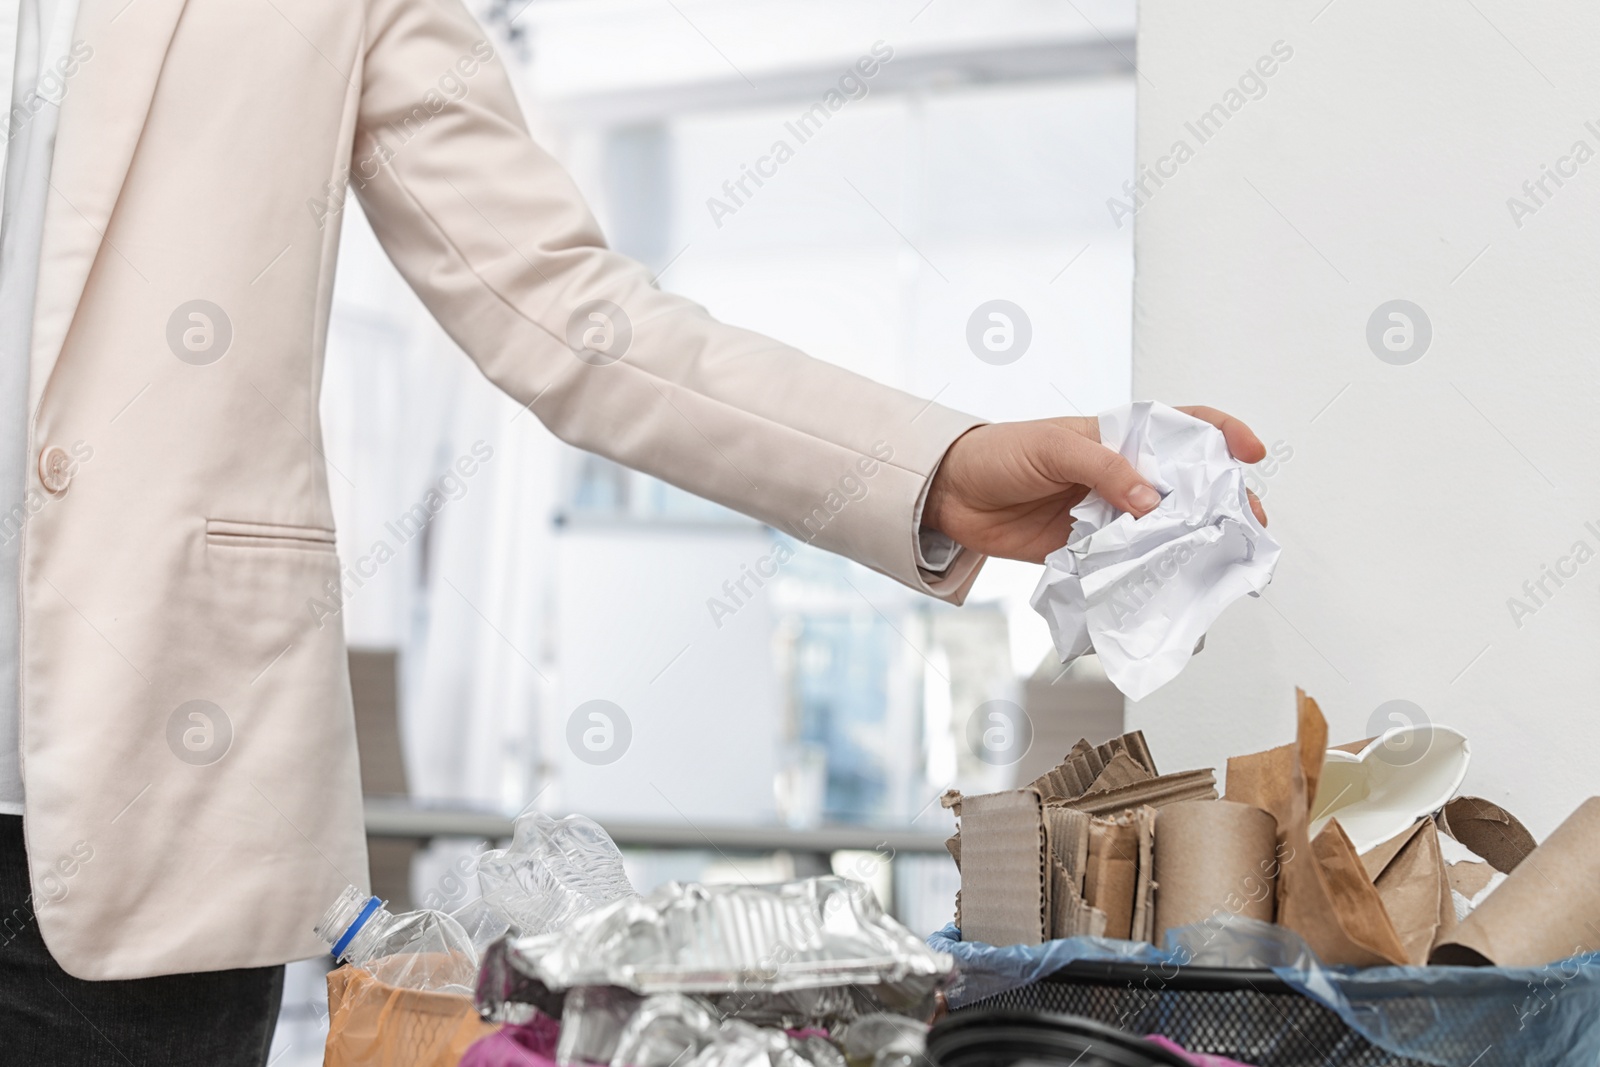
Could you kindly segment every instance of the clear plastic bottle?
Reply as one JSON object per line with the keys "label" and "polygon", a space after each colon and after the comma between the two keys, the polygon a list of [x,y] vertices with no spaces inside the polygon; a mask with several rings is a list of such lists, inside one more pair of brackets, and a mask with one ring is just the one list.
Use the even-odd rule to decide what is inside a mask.
{"label": "clear plastic bottle", "polygon": [[388,984],[403,988],[471,993],[479,961],[471,940],[458,921],[439,911],[421,910],[394,915],[382,902],[351,885],[334,901],[314,930],[328,945],[337,960],[367,971]]}
{"label": "clear plastic bottle", "polygon": [[485,853],[479,861],[478,874],[485,902],[507,920],[519,935],[533,935],[561,929],[575,918],[614,901],[638,895],[627,878],[621,853],[602,827],[585,817],[573,814],[559,820],[530,808],[516,818],[511,847]]}

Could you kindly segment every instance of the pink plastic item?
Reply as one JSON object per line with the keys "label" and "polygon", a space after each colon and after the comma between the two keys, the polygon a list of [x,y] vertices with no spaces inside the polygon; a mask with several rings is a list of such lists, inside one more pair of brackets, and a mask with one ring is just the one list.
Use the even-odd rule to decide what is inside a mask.
{"label": "pink plastic item", "polygon": [[503,1026],[499,1031],[474,1043],[462,1057],[459,1067],[555,1067],[560,1028],[559,1022],[539,1013],[530,1023]]}
{"label": "pink plastic item", "polygon": [[1251,1067],[1231,1059],[1207,1054],[1189,1052],[1171,1040],[1157,1035],[1146,1035],[1144,1039],[1183,1058],[1196,1067]]}

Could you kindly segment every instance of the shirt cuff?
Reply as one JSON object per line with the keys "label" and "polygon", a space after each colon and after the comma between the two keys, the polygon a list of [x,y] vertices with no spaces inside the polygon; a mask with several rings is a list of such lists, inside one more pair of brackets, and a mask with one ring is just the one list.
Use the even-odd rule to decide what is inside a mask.
{"label": "shirt cuff", "polygon": [[924,485],[916,503],[914,515],[914,524],[917,531],[915,549],[916,561],[919,569],[935,574],[944,574],[961,551],[961,546],[944,533],[924,526],[922,519],[929,490],[939,468],[936,464]]}

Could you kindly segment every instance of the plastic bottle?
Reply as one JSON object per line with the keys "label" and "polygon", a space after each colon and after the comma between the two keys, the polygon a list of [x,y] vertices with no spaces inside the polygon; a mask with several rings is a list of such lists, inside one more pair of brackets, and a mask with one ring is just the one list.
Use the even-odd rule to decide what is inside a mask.
{"label": "plastic bottle", "polygon": [[368,896],[352,885],[337,898],[314,929],[316,934],[328,944],[336,960],[367,971],[388,984],[403,988],[461,992],[471,992],[478,965],[477,951],[460,923],[440,911],[420,910],[394,915],[379,898]]}
{"label": "plastic bottle", "polygon": [[619,899],[638,896],[627,877],[621,853],[602,827],[587,818],[575,814],[558,820],[530,808],[515,819],[513,840],[509,849],[486,852],[479,861],[478,874],[485,902],[500,914],[519,935],[534,935],[564,928],[573,919]]}

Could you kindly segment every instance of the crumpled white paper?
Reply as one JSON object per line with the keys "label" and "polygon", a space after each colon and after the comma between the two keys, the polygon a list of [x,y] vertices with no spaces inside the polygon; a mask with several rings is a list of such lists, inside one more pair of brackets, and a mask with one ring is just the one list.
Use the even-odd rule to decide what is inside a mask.
{"label": "crumpled white paper", "polygon": [[1207,423],[1156,402],[1141,401],[1099,415],[1101,443],[1118,451],[1163,496],[1159,506],[1140,519],[1117,509],[1094,490],[1071,511],[1075,521],[1067,544],[1046,558],[1046,569],[1030,603],[1047,621],[1063,664],[1093,650],[1098,655],[1108,677],[1128,698],[1141,699],[1179,675],[1222,610],[1245,594],[1258,596],[1270,581],[1282,549],[1250,511],[1242,464],[1231,456],[1222,433]]}

